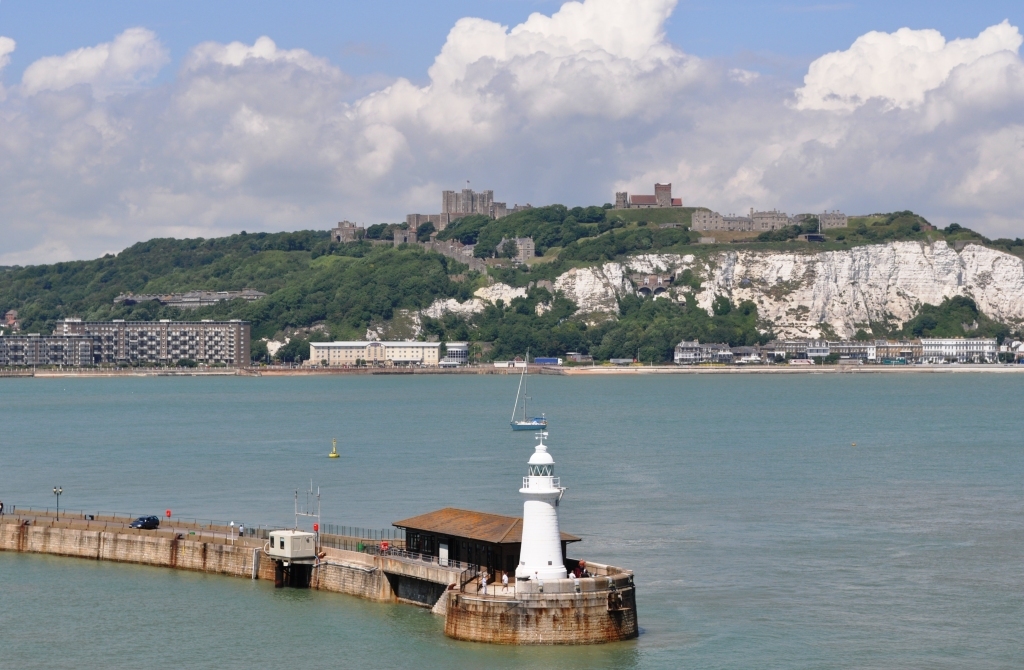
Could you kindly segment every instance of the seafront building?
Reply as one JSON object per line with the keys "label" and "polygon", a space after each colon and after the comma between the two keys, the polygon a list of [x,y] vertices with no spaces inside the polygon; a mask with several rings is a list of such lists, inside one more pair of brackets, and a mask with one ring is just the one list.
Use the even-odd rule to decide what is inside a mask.
{"label": "seafront building", "polygon": [[172,365],[181,360],[235,367],[248,365],[250,360],[250,324],[239,320],[186,322],[166,320],[129,322],[122,320],[107,322],[87,322],[76,318],[57,321],[53,334],[48,336],[34,334],[0,337],[0,366],[60,365],[72,367],[111,364],[138,364]]}
{"label": "seafront building", "polygon": [[306,363],[311,366],[334,367],[377,366],[413,366],[436,367],[440,362],[440,342],[391,341],[336,341],[332,342],[310,342],[310,360]]}
{"label": "seafront building", "polygon": [[92,337],[51,336],[34,333],[29,335],[0,336],[0,367],[39,366],[62,366],[77,367],[93,365],[97,363],[95,354],[96,343]]}
{"label": "seafront building", "polygon": [[[730,347],[724,344],[682,340],[675,346],[674,361],[677,365],[691,365],[705,363],[733,363],[750,364],[775,362],[784,360],[797,361],[811,361],[834,357],[839,362],[874,363],[892,365],[923,363],[935,364],[952,363],[991,363],[997,360],[998,351],[997,340],[990,338],[924,338],[920,340],[896,340],[836,341],[805,339],[776,340],[763,345],[750,347]],[[1012,351],[1017,352],[1024,348],[1018,347]],[[1014,354],[1015,359],[1022,356]]]}
{"label": "seafront building", "polygon": [[724,343],[701,343],[697,341],[684,341],[675,346],[674,361],[677,365],[708,363],[720,363],[725,364],[732,363],[734,355],[728,344]]}
{"label": "seafront building", "polygon": [[959,363],[986,363],[995,362],[997,355],[997,340],[990,338],[922,338],[921,343],[923,361],[930,363],[939,363],[955,361]]}
{"label": "seafront building", "polygon": [[466,365],[469,359],[469,346],[467,342],[450,342],[446,344],[446,356],[438,363],[442,367],[456,367]]}

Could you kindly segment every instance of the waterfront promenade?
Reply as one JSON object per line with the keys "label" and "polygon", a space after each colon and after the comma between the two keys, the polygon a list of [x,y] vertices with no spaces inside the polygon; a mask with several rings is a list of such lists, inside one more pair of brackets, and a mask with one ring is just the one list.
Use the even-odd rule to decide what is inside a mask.
{"label": "waterfront promenade", "polygon": [[[779,364],[765,365],[635,365],[624,366],[601,365],[555,366],[531,365],[531,374],[581,376],[693,374],[734,375],[871,374],[947,374],[980,373],[1013,374],[1024,373],[1024,365],[1001,364],[903,365],[808,365],[793,366]],[[143,369],[0,369],[0,377],[25,378],[119,378],[146,377],[222,377],[239,376],[262,377],[450,375],[519,375],[522,368],[498,368],[488,363],[457,368],[405,367],[379,368],[336,368],[275,366],[202,370],[191,369],[179,370],[169,368]]]}

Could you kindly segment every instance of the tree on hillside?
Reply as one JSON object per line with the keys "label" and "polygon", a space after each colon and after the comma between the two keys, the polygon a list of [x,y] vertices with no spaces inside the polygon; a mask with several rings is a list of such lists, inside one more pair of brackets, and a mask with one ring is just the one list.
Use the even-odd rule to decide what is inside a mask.
{"label": "tree on hillside", "polygon": [[432,233],[435,232],[435,227],[433,223],[428,222],[418,226],[417,231],[417,242],[425,242],[429,240]]}
{"label": "tree on hillside", "polygon": [[992,320],[980,311],[973,299],[965,296],[954,296],[945,300],[938,306],[927,304],[922,305],[917,315],[912,319],[904,324],[903,331],[905,337],[996,337],[1000,342],[1010,334],[1008,327]]}
{"label": "tree on hillside", "polygon": [[505,241],[501,246],[497,253],[498,257],[511,259],[516,257],[519,252],[518,246],[515,241],[510,239]]}

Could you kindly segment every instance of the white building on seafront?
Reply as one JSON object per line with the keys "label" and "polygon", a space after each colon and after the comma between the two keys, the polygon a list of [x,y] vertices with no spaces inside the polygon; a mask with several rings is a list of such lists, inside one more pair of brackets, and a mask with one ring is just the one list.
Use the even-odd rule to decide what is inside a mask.
{"label": "white building on seafront", "polygon": [[927,363],[940,363],[952,361],[963,363],[973,362],[978,363],[995,362],[997,353],[997,340],[992,338],[922,338],[922,360]]}
{"label": "white building on seafront", "polygon": [[529,461],[528,476],[523,478],[523,486],[520,491],[524,498],[524,506],[520,560],[515,572],[517,581],[565,579],[567,574],[562,551],[561,537],[556,506],[565,490],[560,484],[560,478],[554,476],[554,461],[544,442],[547,432],[537,434],[538,443]]}
{"label": "white building on seafront", "polygon": [[439,364],[440,342],[392,341],[336,341],[332,342],[311,342],[309,366],[348,367],[360,365],[375,366],[422,366],[433,367]]}
{"label": "white building on seafront", "polygon": [[469,347],[468,342],[448,342],[446,345],[446,356],[438,363],[442,367],[456,367],[468,364],[469,354]]}

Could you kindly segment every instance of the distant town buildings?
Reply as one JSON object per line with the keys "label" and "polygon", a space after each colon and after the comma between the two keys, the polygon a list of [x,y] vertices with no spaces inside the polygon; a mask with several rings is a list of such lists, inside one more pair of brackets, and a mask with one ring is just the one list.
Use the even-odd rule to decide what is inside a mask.
{"label": "distant town buildings", "polygon": [[626,192],[616,192],[614,209],[646,208],[660,208],[683,207],[682,198],[672,198],[672,183],[662,184],[655,183],[654,188],[655,193],[651,195],[630,195]]}
{"label": "distant town buildings", "polygon": [[111,322],[86,322],[76,319],[59,320],[52,335],[46,336],[36,334],[0,337],[0,366],[51,365],[78,366],[110,364],[143,364],[172,365],[183,359],[213,365],[238,366],[248,365],[250,356],[250,324],[242,321],[217,322],[213,321],[187,322],[165,320],[154,322],[116,320]]}
{"label": "distant town buildings", "polygon": [[[831,358],[839,362],[872,363],[894,365],[923,363],[934,364],[957,363],[991,363],[997,360],[998,353],[997,340],[990,338],[923,338],[919,340],[828,341],[824,340],[798,339],[775,341],[760,346],[731,348],[719,343],[701,343],[697,341],[681,341],[675,347],[674,362],[679,365],[691,365],[705,363],[767,363],[783,361],[811,361]],[[1024,358],[1024,346],[1006,349],[1016,359]]]}
{"label": "distant town buildings", "polygon": [[682,341],[675,347],[674,362],[679,365],[710,363],[728,364],[733,362],[734,355],[728,344],[722,343],[702,343],[695,341]]}
{"label": "distant town buildings", "polygon": [[252,289],[243,289],[239,291],[194,291],[183,293],[161,294],[121,294],[114,298],[113,303],[129,305],[147,301],[155,301],[166,306],[189,309],[212,305],[225,300],[241,299],[251,302],[264,298],[268,294]]}
{"label": "distant town buildings", "polygon": [[313,366],[338,367],[373,366],[438,366],[440,362],[440,342],[390,341],[336,341],[334,342],[310,342],[310,359],[307,364]]}
{"label": "distant town buildings", "polygon": [[725,216],[704,207],[693,212],[691,222],[692,229],[702,231],[748,231],[761,232],[777,230],[786,226],[799,224],[816,216],[823,229],[829,228],[844,227],[848,225],[848,216],[837,211],[823,213],[818,215],[802,214],[790,217],[785,213],[777,210],[765,211],[755,211],[752,207],[748,216]]}
{"label": "distant town buildings", "polygon": [[495,202],[492,189],[479,192],[467,188],[460,191],[442,191],[441,213],[437,214],[407,214],[406,221],[410,229],[415,230],[421,225],[428,223],[433,224],[436,231],[442,231],[450,224],[466,216],[473,214],[478,214],[494,219],[501,219],[509,214],[531,208],[529,204],[524,206],[516,205],[509,209],[505,202]]}
{"label": "distant town buildings", "polygon": [[20,329],[20,324],[18,320],[18,310],[11,309],[5,313],[4,318],[3,325],[12,331],[16,331]]}

